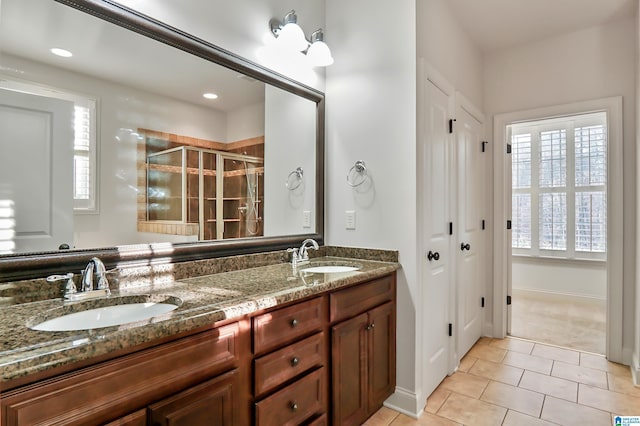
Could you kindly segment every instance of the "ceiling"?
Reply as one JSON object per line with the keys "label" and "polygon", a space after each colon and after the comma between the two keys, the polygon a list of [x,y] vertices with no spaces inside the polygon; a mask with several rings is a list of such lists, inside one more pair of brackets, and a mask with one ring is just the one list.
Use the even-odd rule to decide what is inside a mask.
{"label": "ceiling", "polygon": [[574,31],[607,22],[627,16],[634,17],[638,0],[446,0],[457,19],[481,50],[485,53],[543,39],[551,36]]}

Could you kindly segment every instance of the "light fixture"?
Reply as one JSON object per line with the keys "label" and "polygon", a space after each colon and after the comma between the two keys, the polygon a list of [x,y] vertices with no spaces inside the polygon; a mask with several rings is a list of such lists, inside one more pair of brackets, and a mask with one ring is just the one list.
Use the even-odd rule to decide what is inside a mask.
{"label": "light fixture", "polygon": [[51,47],[50,52],[58,56],[66,58],[71,57],[74,55],[69,51],[64,49],[58,48],[52,48]]}
{"label": "light fixture", "polygon": [[291,51],[302,52],[307,55],[307,57],[312,66],[327,66],[333,64],[333,59],[330,49],[324,41],[324,35],[321,28],[312,33],[310,42],[306,39],[303,31],[297,24],[297,16],[294,10],[290,10],[281,21],[273,18],[270,22],[271,33],[276,37],[276,45]]}
{"label": "light fixture", "polygon": [[333,64],[334,60],[331,53],[330,49],[324,41],[324,37],[322,29],[319,29],[311,34],[311,44],[307,51],[307,58],[313,66],[320,66],[325,67]]}
{"label": "light fixture", "polygon": [[203,96],[204,98],[212,100],[218,98],[218,95],[214,93],[204,93]]}

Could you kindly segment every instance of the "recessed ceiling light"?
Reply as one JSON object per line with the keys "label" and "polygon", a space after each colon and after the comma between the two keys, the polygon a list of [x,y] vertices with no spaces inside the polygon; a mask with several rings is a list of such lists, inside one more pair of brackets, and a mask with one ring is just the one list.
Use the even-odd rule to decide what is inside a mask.
{"label": "recessed ceiling light", "polygon": [[204,93],[203,96],[204,98],[209,99],[217,99],[218,97],[218,95],[214,93]]}
{"label": "recessed ceiling light", "polygon": [[52,53],[58,56],[68,58],[68,57],[72,57],[74,55],[69,51],[64,49],[58,48],[53,48],[49,50],[52,52],[50,53]]}

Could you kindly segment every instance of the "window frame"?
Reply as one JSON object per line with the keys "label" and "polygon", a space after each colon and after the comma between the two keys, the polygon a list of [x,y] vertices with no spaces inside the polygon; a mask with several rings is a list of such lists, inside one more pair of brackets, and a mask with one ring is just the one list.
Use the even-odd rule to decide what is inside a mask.
{"label": "window frame", "polygon": [[[571,115],[550,119],[543,119],[511,124],[510,129],[510,141],[514,141],[517,136],[530,134],[531,147],[530,154],[530,188],[512,187],[512,206],[515,195],[530,194],[530,248],[514,247],[512,239],[511,244],[512,255],[520,257],[551,258],[578,260],[603,261],[607,259],[608,247],[602,252],[576,250],[576,194],[583,192],[603,192],[605,199],[605,213],[609,201],[607,191],[608,185],[606,181],[608,174],[609,161],[608,154],[608,127],[607,116],[605,112],[596,112]],[[598,185],[580,186],[576,185],[575,148],[575,128],[603,125],[605,138],[605,183]],[[566,215],[565,219],[566,237],[566,249],[546,249],[540,248],[540,200],[541,194],[558,193],[566,194]],[[542,132],[552,131],[566,129],[565,152],[565,186],[559,186],[541,187],[539,178],[540,168],[540,136]],[[515,231],[517,222],[515,216],[512,212]],[[608,240],[605,234],[605,246]]]}

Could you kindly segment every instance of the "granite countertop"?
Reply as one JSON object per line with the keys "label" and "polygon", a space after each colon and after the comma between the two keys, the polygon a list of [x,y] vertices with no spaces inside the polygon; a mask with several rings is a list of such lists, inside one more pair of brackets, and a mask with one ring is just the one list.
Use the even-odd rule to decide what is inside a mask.
{"label": "granite countertop", "polygon": [[[332,257],[315,258],[308,264],[299,266],[295,272],[290,264],[283,263],[172,281],[151,282],[147,285],[112,292],[109,303],[116,304],[120,301],[135,300],[161,301],[169,297],[182,299],[181,305],[173,311],[144,321],[92,330],[60,332],[35,331],[28,328],[27,324],[32,325],[55,315],[56,310],[69,309],[72,303],[54,299],[4,306],[0,311],[0,367],[2,372],[0,382],[6,382],[28,375],[143,344],[158,339],[195,330],[220,321],[243,317],[248,314],[391,273],[400,267],[399,263]],[[356,264],[360,269],[351,272],[329,273],[306,273],[304,269],[319,264]],[[95,300],[77,303],[95,305],[103,302]]]}

